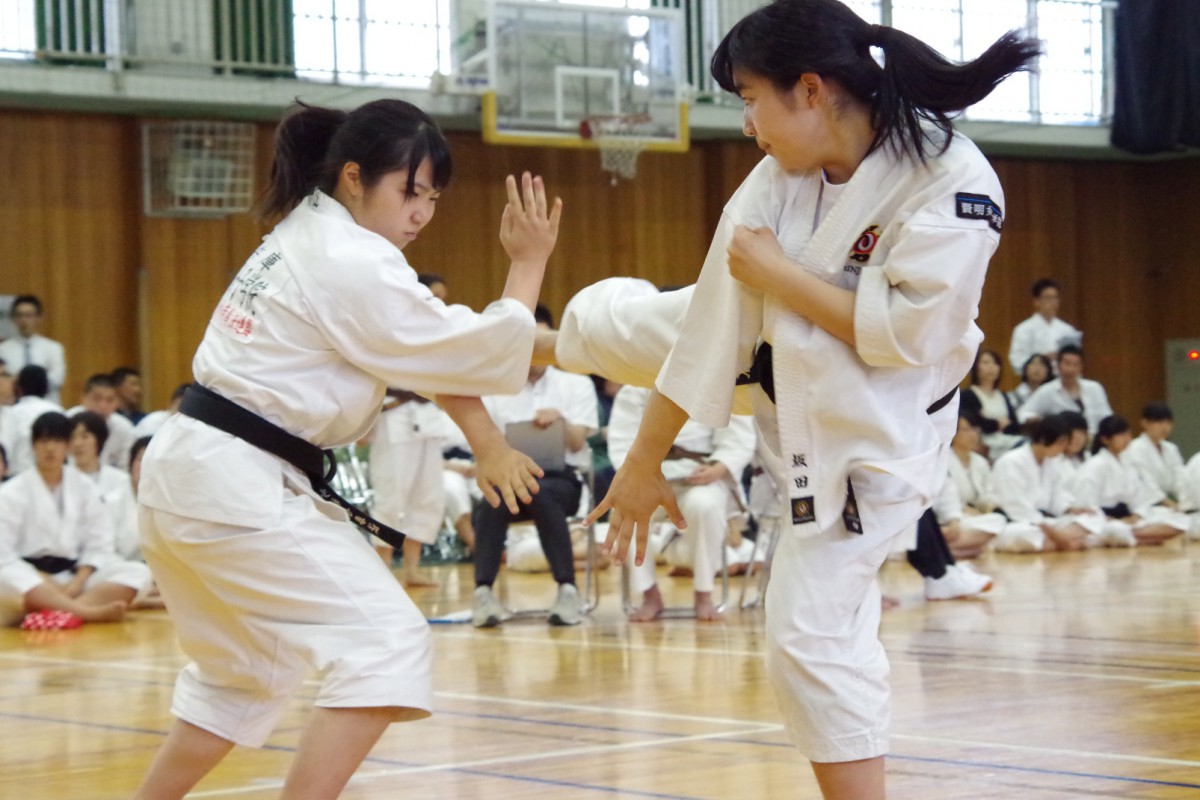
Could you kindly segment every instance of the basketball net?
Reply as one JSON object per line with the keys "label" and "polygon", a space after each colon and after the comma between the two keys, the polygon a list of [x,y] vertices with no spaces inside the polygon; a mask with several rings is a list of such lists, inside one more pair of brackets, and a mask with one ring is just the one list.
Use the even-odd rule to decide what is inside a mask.
{"label": "basketball net", "polygon": [[595,117],[586,121],[587,127],[600,152],[601,168],[611,174],[611,185],[616,186],[620,177],[629,180],[636,178],[638,157],[648,144],[650,140],[633,135],[634,126],[645,121],[645,116],[629,116]]}

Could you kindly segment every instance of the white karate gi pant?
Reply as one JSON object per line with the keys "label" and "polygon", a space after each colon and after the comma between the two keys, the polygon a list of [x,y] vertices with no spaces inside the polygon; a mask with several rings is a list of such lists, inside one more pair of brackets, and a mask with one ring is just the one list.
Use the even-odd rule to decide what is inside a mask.
{"label": "white karate gi pant", "polygon": [[842,762],[879,757],[887,753],[890,718],[889,662],[878,635],[881,615],[881,595],[876,576],[898,538],[910,530],[911,524],[891,535],[875,536],[849,533],[839,519],[834,527],[815,536],[799,537],[786,528],[780,533],[765,601],[767,641],[766,670],[788,732],[800,751],[814,762]]}
{"label": "white karate gi pant", "polygon": [[405,533],[408,537],[426,544],[433,544],[442,526],[446,508],[445,492],[443,486],[443,460],[440,439],[415,439],[399,442],[389,442],[380,437],[372,445],[369,459],[371,480],[374,497],[373,513],[380,521]]}
{"label": "white karate gi pant", "polygon": [[183,720],[237,744],[260,747],[285,711],[290,697],[312,670],[323,674],[315,705],[330,708],[394,708],[396,721],[428,717],[432,703],[430,633],[425,619],[369,544],[338,507],[287,487],[277,525],[260,530],[201,521],[146,507],[140,509],[144,553],[174,621],[183,651],[192,659],[177,680],[171,712]]}
{"label": "white karate gi pant", "polygon": [[[43,583],[43,575],[34,566],[20,559],[0,566],[0,626],[7,627],[19,623],[26,614],[24,599],[27,593]],[[133,589],[138,593],[135,600],[148,592],[154,582],[149,569],[144,563],[114,558],[98,568],[89,578],[84,587],[85,592],[103,583],[112,583]],[[64,585],[70,582],[74,576],[69,570],[51,576],[52,580]]]}

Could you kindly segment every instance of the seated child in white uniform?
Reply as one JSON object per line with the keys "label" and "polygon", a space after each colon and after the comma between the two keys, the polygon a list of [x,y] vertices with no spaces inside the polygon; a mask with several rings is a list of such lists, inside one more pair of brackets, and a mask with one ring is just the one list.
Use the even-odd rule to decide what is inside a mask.
{"label": "seated child in white uniform", "polygon": [[67,611],[87,621],[120,621],[138,593],[150,590],[151,573],[144,563],[123,560],[115,553],[112,522],[92,481],[65,463],[72,424],[62,413],[48,412],[34,422],[31,432],[34,466],[0,486],[0,624],[15,625],[28,613],[47,610]]}
{"label": "seated child in white uniform", "polygon": [[1101,420],[1093,447],[1093,456],[1080,469],[1073,485],[1073,492],[1080,504],[1102,508],[1106,518],[1104,531],[1106,543],[1122,546],[1158,545],[1184,532],[1190,525],[1185,514],[1160,504],[1164,497],[1158,487],[1144,483],[1134,468],[1120,458],[1132,439],[1129,423],[1122,417],[1114,415]]}

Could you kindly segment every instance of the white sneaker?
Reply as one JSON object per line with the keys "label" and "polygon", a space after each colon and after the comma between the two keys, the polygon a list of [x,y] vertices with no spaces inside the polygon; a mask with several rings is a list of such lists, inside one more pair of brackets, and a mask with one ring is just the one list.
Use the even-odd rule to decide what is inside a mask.
{"label": "white sneaker", "polygon": [[512,616],[510,612],[499,602],[490,586],[481,585],[475,588],[472,616],[472,625],[477,628],[488,628],[495,627]]}
{"label": "white sneaker", "polygon": [[928,601],[948,600],[972,597],[990,590],[994,584],[990,576],[975,572],[973,568],[964,564],[955,564],[947,567],[945,575],[939,579],[925,578],[925,596]]}
{"label": "white sneaker", "polygon": [[583,618],[583,604],[577,589],[573,584],[559,584],[556,599],[550,611],[549,624],[557,626],[571,626],[579,624]]}

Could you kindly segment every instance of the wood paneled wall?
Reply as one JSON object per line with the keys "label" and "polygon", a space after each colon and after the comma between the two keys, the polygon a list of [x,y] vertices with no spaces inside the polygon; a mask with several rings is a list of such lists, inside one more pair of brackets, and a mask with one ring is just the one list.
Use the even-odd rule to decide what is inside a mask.
{"label": "wood paneled wall", "polygon": [[[126,363],[141,364],[148,390],[147,407],[164,406],[173,387],[189,378],[191,357],[218,296],[264,232],[246,216],[212,220],[146,218],[141,212],[138,120],[126,117],[0,110],[0,160],[9,178],[0,202],[0,293],[36,292],[48,305],[47,333],[67,346],[69,373],[64,400],[73,402],[86,375]],[[1140,164],[1002,158],[993,160],[1006,190],[1006,228],[991,268],[979,319],[990,346],[1006,354],[1011,327],[1030,313],[1029,287],[1040,276],[1054,276],[1063,286],[1062,316],[1085,330],[1088,374],[1106,383],[1115,409],[1134,418],[1143,402],[1163,396],[1162,341],[1200,334],[1194,299],[1200,295],[1200,256],[1188,237],[1200,209],[1200,160]],[[566,203],[560,239],[545,282],[543,299],[557,314],[575,290],[610,275],[636,275],[660,284],[691,282],[704,258],[711,232],[726,199],[761,156],[750,142],[699,141],[687,155],[643,154],[636,181],[610,186],[595,152],[486,146],[473,134],[453,133],[456,175],[440,204],[437,218],[405,252],[416,269],[444,274],[454,300],[480,308],[501,292],[507,261],[497,237],[506,174],[526,169],[541,173]],[[262,125],[259,138],[261,174],[269,162],[271,126]]]}

